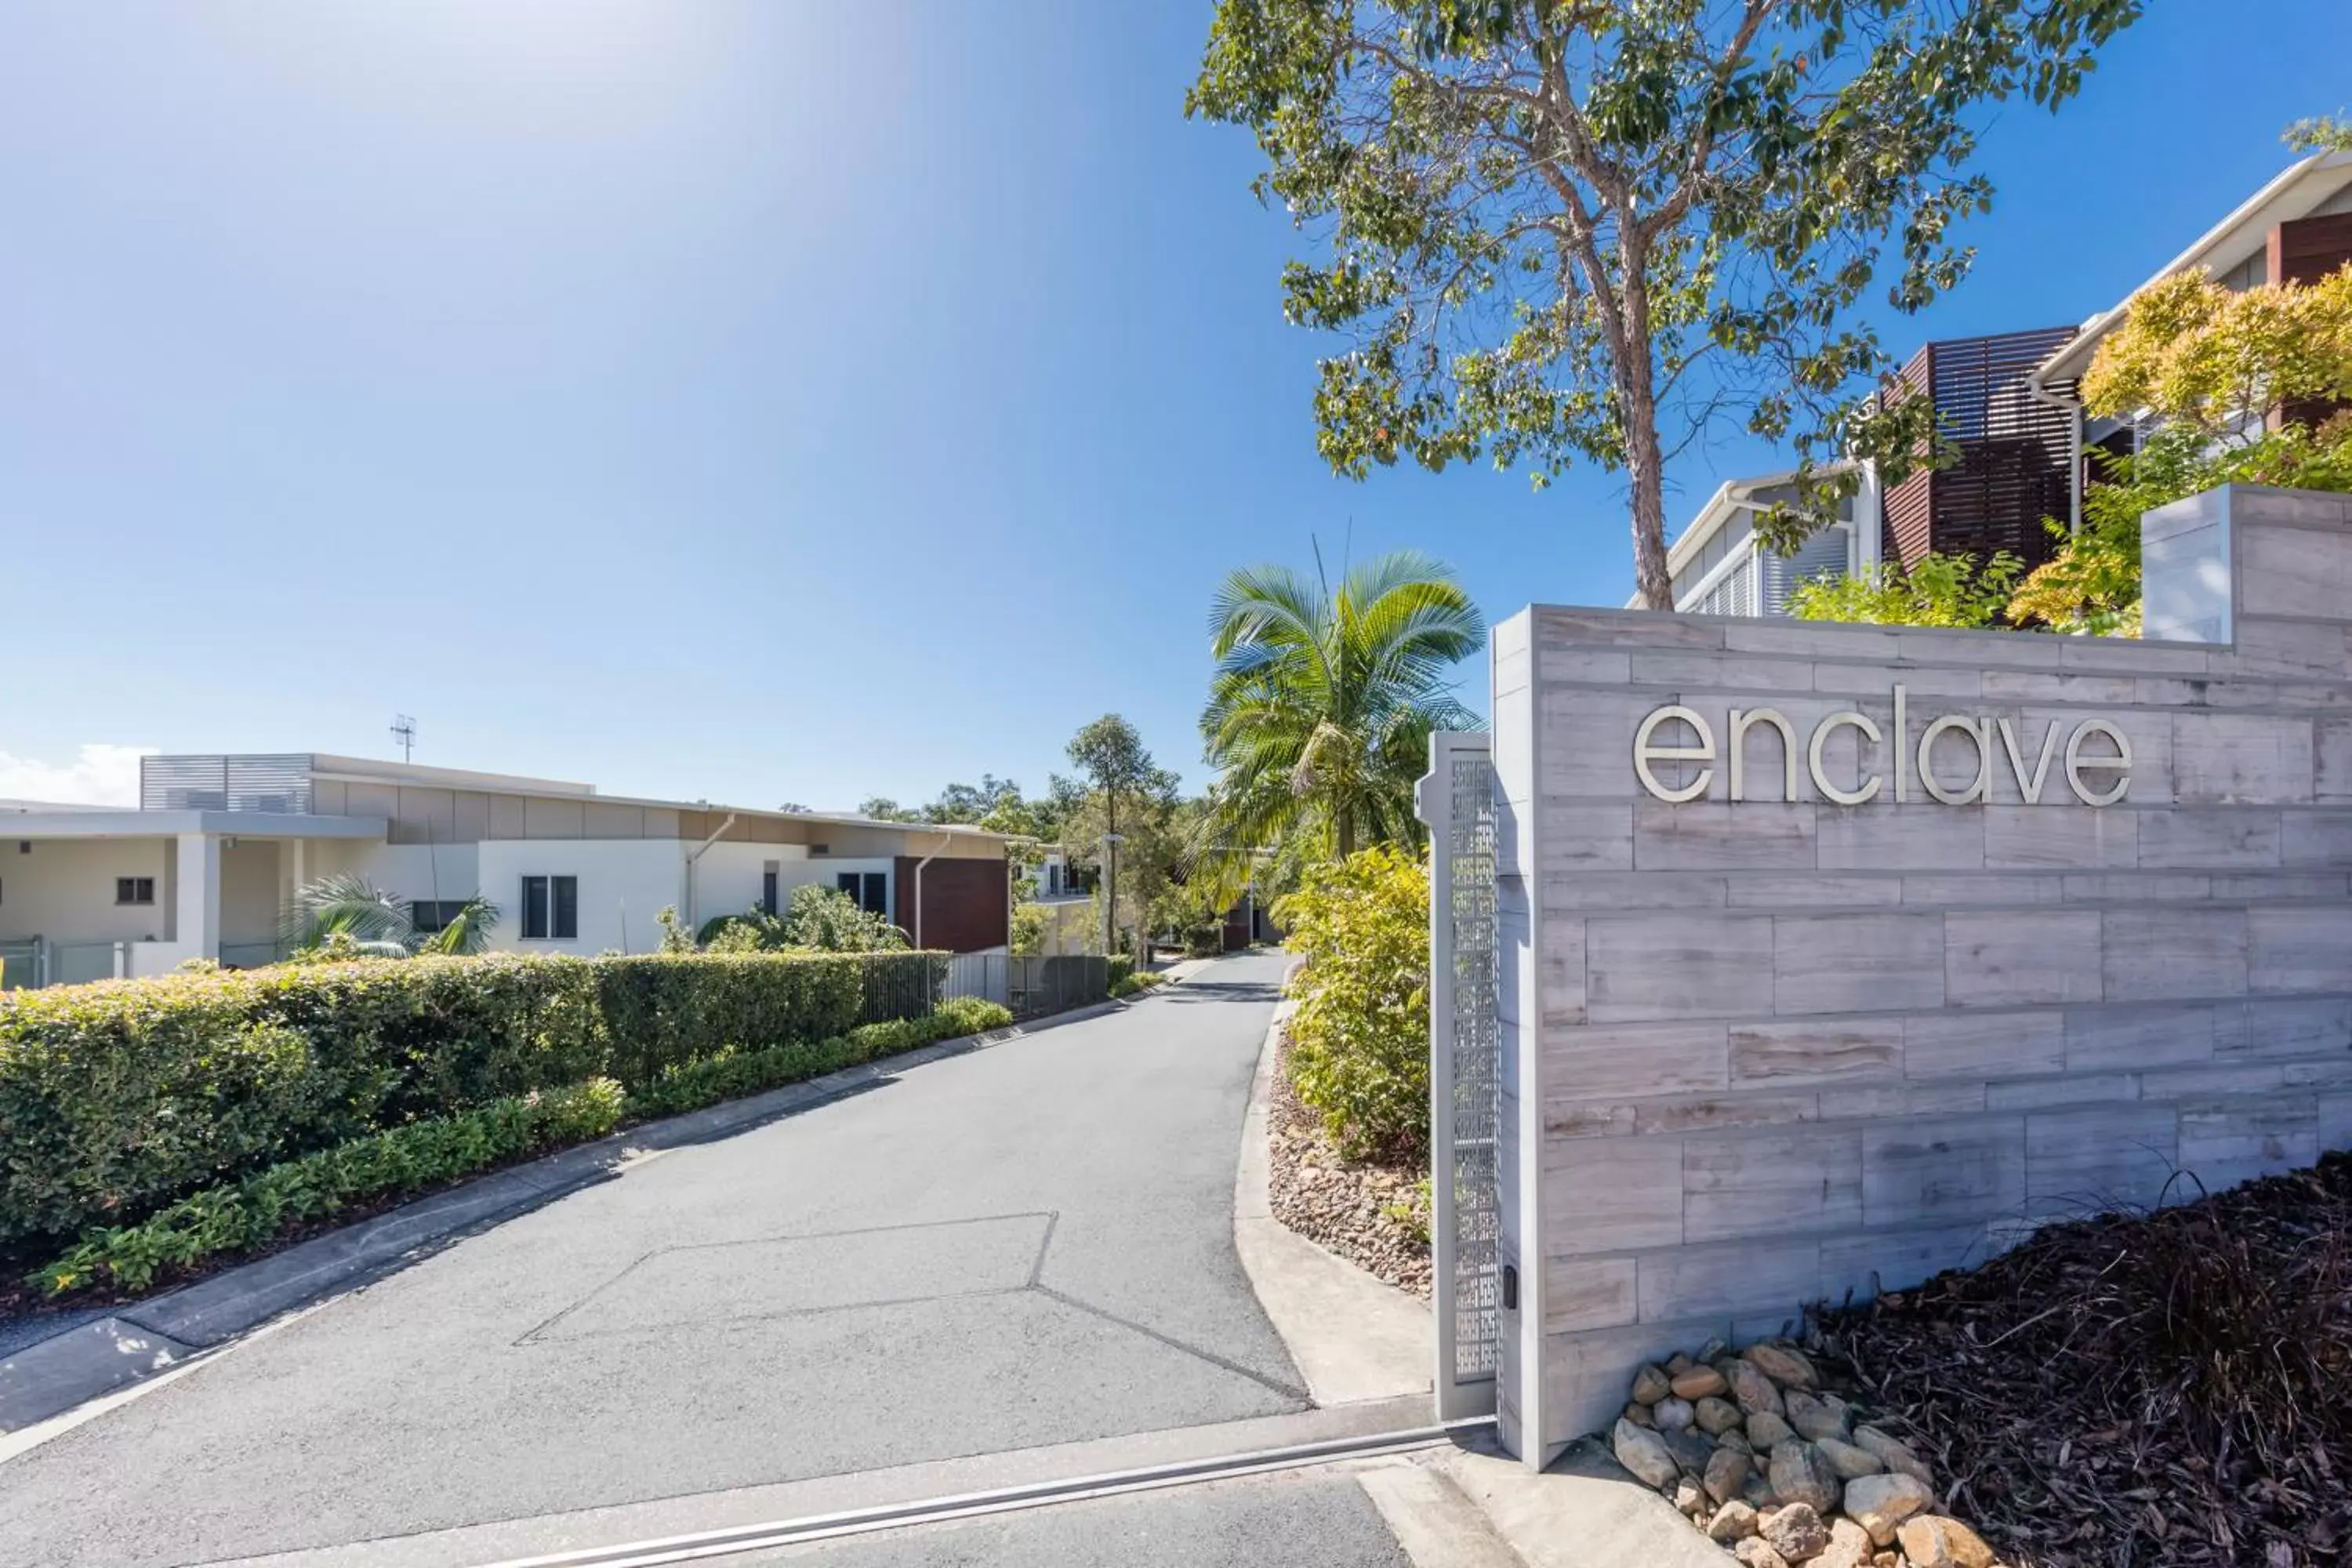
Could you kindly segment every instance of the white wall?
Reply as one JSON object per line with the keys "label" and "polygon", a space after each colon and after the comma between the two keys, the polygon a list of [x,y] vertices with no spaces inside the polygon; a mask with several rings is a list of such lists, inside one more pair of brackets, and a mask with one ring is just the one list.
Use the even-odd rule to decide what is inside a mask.
{"label": "white wall", "polygon": [[412,900],[461,900],[481,891],[503,910],[519,895],[516,889],[502,892],[480,885],[479,848],[476,844],[403,845],[348,840],[310,840],[303,847],[303,880],[310,881],[330,874],[355,873],[378,888]]}
{"label": "white wall", "polygon": [[280,910],[281,892],[279,876],[281,847],[278,841],[238,838],[235,845],[225,845],[221,855],[220,945],[228,948],[252,948],[276,942]]}
{"label": "white wall", "polygon": [[[18,853],[18,840],[0,837],[0,940],[21,940],[38,935],[54,941],[159,940],[165,936],[169,921],[166,866],[176,846],[170,838],[80,839],[33,840],[31,853]],[[114,901],[116,878],[142,875],[154,879],[156,900],[152,906],[118,906]]]}
{"label": "white wall", "polygon": [[[491,945],[502,951],[592,955],[609,950],[642,953],[656,950],[660,938],[655,916],[664,907],[683,909],[685,854],[690,847],[676,839],[592,840],[488,840],[479,845],[480,890],[502,911]],[[521,880],[525,876],[572,876],[578,879],[578,935],[573,941],[522,941],[520,934]]]}

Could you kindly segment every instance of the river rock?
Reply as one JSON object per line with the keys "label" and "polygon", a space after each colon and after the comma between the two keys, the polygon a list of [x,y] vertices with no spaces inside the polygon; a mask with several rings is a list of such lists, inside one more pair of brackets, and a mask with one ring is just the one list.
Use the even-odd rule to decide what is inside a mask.
{"label": "river rock", "polygon": [[1853,1442],[1879,1458],[1886,1469],[1908,1475],[1932,1486],[1933,1477],[1929,1468],[1908,1445],[1877,1426],[1865,1425],[1856,1428]]}
{"label": "river rock", "polygon": [[1635,1402],[1626,1404],[1622,1412],[1622,1417],[1638,1426],[1654,1428],[1654,1416],[1651,1406]]}
{"label": "river rock", "polygon": [[1688,1402],[1671,1395],[1655,1403],[1652,1407],[1654,1422],[1660,1431],[1669,1431],[1685,1428],[1691,1426],[1695,1418],[1695,1407]]}
{"label": "river rock", "polygon": [[1851,1480],[1865,1475],[1879,1473],[1886,1468],[1877,1457],[1866,1449],[1831,1436],[1815,1440],[1818,1446],[1842,1479]]}
{"label": "river rock", "polygon": [[1653,1405],[1666,1397],[1671,1391],[1670,1380],[1662,1368],[1645,1363],[1638,1369],[1633,1381],[1631,1394],[1632,1400],[1645,1405]]}
{"label": "river rock", "polygon": [[1799,1391],[1792,1391],[1786,1396],[1787,1421],[1801,1436],[1815,1441],[1827,1437],[1844,1439],[1850,1429],[1850,1414],[1844,1404],[1833,1396],[1816,1396]]}
{"label": "river rock", "polygon": [[1670,1379],[1687,1371],[1695,1364],[1693,1359],[1686,1354],[1678,1352],[1668,1360],[1664,1368]]}
{"label": "river rock", "polygon": [[1734,1500],[1725,1503],[1706,1527],[1707,1535],[1717,1542],[1727,1545],[1756,1534],[1758,1531],[1758,1511],[1745,1500]]}
{"label": "river rock", "polygon": [[1719,1446],[1752,1457],[1754,1450],[1753,1446],[1741,1429],[1735,1427],[1718,1435],[1717,1440]]}
{"label": "river rock", "polygon": [[1914,1568],[1989,1568],[1995,1563],[1995,1552],[1971,1529],[1957,1521],[1941,1516],[1921,1515],[1903,1521],[1895,1534],[1905,1557]]}
{"label": "river rock", "polygon": [[1752,1363],[1741,1357],[1727,1357],[1717,1364],[1717,1370],[1724,1375],[1732,1399],[1746,1415],[1752,1416],[1761,1412],[1780,1416],[1784,1409],[1782,1396],[1777,1384]]}
{"label": "river rock", "polygon": [[1735,1559],[1745,1568],[1790,1568],[1786,1559],[1759,1536],[1751,1535],[1737,1542],[1732,1549]]}
{"label": "river rock", "polygon": [[1844,1505],[1847,1514],[1869,1532],[1873,1542],[1881,1548],[1894,1543],[1900,1523],[1932,1505],[1936,1499],[1928,1486],[1916,1478],[1897,1472],[1860,1478],[1844,1487]]}
{"label": "river rock", "polygon": [[1613,1430],[1612,1447],[1617,1459],[1626,1469],[1653,1489],[1663,1489],[1674,1484],[1681,1470],[1660,1433],[1621,1418]]}
{"label": "river rock", "polygon": [[1814,1508],[1804,1502],[1793,1502],[1759,1518],[1759,1530],[1763,1539],[1785,1560],[1792,1564],[1808,1562],[1819,1556],[1827,1548],[1831,1538],[1829,1529]]}
{"label": "river rock", "polygon": [[1804,1504],[1822,1516],[1832,1512],[1839,1505],[1842,1482],[1814,1445],[1793,1438],[1775,1446],[1770,1452],[1768,1477],[1775,1497],[1784,1504]]}
{"label": "river rock", "polygon": [[1687,1479],[1677,1481],[1673,1499],[1676,1510],[1687,1516],[1696,1517],[1705,1510],[1709,1500],[1704,1489],[1695,1482]]}
{"label": "river rock", "polygon": [[1728,1503],[1738,1497],[1751,1469],[1750,1459],[1747,1454],[1727,1447],[1720,1447],[1709,1458],[1701,1478],[1706,1493],[1718,1504]]}
{"label": "river rock", "polygon": [[1782,1415],[1769,1412],[1750,1414],[1746,1424],[1746,1434],[1752,1448],[1759,1453],[1768,1453],[1780,1443],[1790,1440],[1795,1434]]}
{"label": "river rock", "polygon": [[1711,1436],[1718,1437],[1742,1425],[1742,1417],[1737,1406],[1721,1398],[1708,1396],[1698,1399],[1695,1406],[1695,1419],[1698,1426]]}
{"label": "river rock", "polygon": [[1702,1475],[1717,1449],[1705,1436],[1695,1429],[1688,1427],[1659,1434],[1670,1454],[1685,1473],[1695,1477]]}
{"label": "river rock", "polygon": [[1710,1365],[1699,1364],[1671,1379],[1672,1393],[1677,1397],[1695,1402],[1706,1397],[1718,1396],[1727,1392],[1727,1383],[1723,1374]]}
{"label": "river rock", "polygon": [[1811,1389],[1819,1385],[1818,1374],[1808,1358],[1793,1347],[1766,1342],[1749,1346],[1742,1354],[1777,1384],[1785,1389]]}
{"label": "river rock", "polygon": [[1811,1568],[1871,1568],[1874,1561],[1874,1548],[1866,1532],[1850,1519],[1841,1516],[1829,1521],[1830,1540],[1821,1554],[1811,1560]]}

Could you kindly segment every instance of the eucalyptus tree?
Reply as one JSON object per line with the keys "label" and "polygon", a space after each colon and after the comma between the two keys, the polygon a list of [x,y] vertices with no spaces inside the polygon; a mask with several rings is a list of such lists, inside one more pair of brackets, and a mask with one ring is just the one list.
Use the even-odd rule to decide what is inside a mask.
{"label": "eucalyptus tree", "polygon": [[1412,797],[1433,730],[1476,728],[1479,721],[1451,694],[1454,666],[1485,646],[1486,626],[1478,611],[1444,566],[1422,552],[1402,550],[1349,569],[1336,588],[1275,564],[1236,571],[1220,586],[1212,609],[1212,651],[1218,664],[1202,723],[1208,762],[1218,770],[1197,835],[1195,865],[1233,892],[1258,858],[1270,856],[1283,865],[1345,857],[1365,843],[1418,841]]}
{"label": "eucalyptus tree", "polygon": [[1888,483],[1942,453],[1924,398],[1876,396],[1895,366],[1858,309],[1875,291],[1895,312],[1916,312],[1964,277],[1973,254],[1953,237],[1956,220],[1990,206],[1991,183],[1968,167],[1990,107],[2018,98],[2053,108],[2078,91],[2100,46],[2140,14],[2142,0],[1220,0],[1187,112],[1252,127],[1269,165],[1254,187],[1328,241],[1316,258],[1288,264],[1282,286],[1289,320],[1345,340],[1322,363],[1315,409],[1321,455],[1351,478],[1406,458],[1433,468],[1485,456],[1504,468],[1525,462],[1539,486],[1580,458],[1626,476],[1637,584],[1651,608],[1672,608],[1664,524],[1664,468],[1689,442],[1735,423],[1800,453],[1799,499],[1766,520],[1766,536],[1786,547],[1828,519],[1857,482],[1852,459],[1877,458]]}

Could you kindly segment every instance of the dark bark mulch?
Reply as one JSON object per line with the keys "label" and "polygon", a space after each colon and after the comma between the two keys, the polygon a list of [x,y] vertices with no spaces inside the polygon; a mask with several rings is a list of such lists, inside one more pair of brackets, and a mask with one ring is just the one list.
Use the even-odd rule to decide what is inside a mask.
{"label": "dark bark mulch", "polygon": [[2286,1568],[2352,1563],[2352,1156],[2330,1155],[2317,1167],[2249,1184],[2176,1208],[2050,1226],[2005,1257],[1857,1308],[1821,1315],[1817,1346],[1878,1405],[1901,1413],[1948,1491],[1949,1510],[1974,1524],[2015,1568]]}

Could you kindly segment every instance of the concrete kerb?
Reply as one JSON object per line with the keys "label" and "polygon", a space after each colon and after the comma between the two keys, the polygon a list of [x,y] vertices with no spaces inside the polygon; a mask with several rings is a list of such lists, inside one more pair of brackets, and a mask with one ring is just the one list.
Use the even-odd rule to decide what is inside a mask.
{"label": "concrete kerb", "polygon": [[1256,1295],[1318,1405],[1426,1394],[1432,1387],[1434,1324],[1429,1306],[1407,1292],[1390,1286],[1285,1226],[1272,1213],[1269,1190],[1268,1107],[1281,1031],[1294,1006],[1287,1000],[1276,1007],[1254,1079],[1237,1167],[1234,1223],[1237,1252]]}
{"label": "concrete kerb", "polygon": [[17,1432],[161,1373],[298,1308],[394,1271],[443,1246],[613,1175],[635,1158],[730,1136],[772,1120],[872,1089],[912,1068],[1121,1010],[1129,1004],[1111,1000],[999,1030],[948,1040],[748,1098],[646,1123],[473,1180],[99,1318],[68,1320],[57,1332],[20,1347],[0,1360],[0,1434]]}

